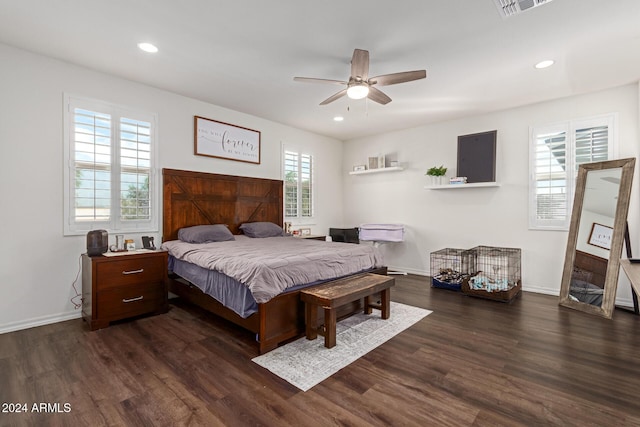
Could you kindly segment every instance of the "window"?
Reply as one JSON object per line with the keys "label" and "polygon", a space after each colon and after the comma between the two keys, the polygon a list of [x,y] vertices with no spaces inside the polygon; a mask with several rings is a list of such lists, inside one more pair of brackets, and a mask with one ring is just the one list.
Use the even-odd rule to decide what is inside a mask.
{"label": "window", "polygon": [[65,235],[82,234],[94,229],[106,229],[111,232],[122,231],[157,231],[157,197],[154,164],[156,154],[155,135],[156,118],[154,114],[139,112],[101,102],[66,96],[65,111],[65,216]]}
{"label": "window", "polygon": [[290,218],[309,218],[313,217],[313,155],[284,150],[284,169],[285,217]]}
{"label": "window", "polygon": [[616,152],[616,140],[615,136],[616,114],[537,127],[531,128],[530,145],[529,227],[533,229],[548,230],[568,230],[578,168],[581,164],[614,159]]}

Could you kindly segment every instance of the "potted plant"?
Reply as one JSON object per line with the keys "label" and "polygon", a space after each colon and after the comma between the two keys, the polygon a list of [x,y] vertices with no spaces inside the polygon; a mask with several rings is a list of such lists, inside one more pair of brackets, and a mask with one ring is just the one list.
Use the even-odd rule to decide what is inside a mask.
{"label": "potted plant", "polygon": [[439,167],[435,167],[437,166],[432,167],[427,170],[426,175],[430,176],[434,185],[436,184],[439,185],[442,183],[442,177],[446,174],[447,170],[447,168],[442,165]]}

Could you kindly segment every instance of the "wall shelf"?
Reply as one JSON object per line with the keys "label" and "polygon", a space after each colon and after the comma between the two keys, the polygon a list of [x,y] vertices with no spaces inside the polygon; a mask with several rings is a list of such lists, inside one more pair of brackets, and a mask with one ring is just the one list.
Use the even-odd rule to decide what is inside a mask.
{"label": "wall shelf", "polygon": [[391,172],[398,171],[402,171],[404,168],[400,166],[395,166],[391,167],[388,167],[376,169],[371,169],[360,171],[352,171],[348,173],[351,175],[360,175],[364,174],[381,173]]}
{"label": "wall shelf", "polygon": [[501,184],[494,182],[482,182],[478,183],[458,184],[449,184],[429,186],[425,186],[424,189],[435,190],[454,190],[476,188],[480,188],[485,187],[483,188],[494,187],[500,187]]}

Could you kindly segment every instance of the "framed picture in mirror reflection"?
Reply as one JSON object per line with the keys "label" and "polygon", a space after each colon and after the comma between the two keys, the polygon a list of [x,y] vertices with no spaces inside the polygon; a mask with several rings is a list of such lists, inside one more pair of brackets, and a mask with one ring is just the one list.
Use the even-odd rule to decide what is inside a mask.
{"label": "framed picture in mirror reflection", "polygon": [[609,250],[611,249],[611,243],[613,231],[613,228],[597,223],[593,223],[591,231],[589,236],[588,243],[591,245]]}

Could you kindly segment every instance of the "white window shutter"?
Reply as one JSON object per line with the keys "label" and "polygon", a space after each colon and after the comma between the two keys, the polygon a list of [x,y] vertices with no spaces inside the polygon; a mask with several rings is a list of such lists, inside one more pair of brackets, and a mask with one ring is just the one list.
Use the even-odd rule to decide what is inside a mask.
{"label": "white window shutter", "polygon": [[157,148],[155,144],[155,114],[135,111],[103,102],[65,95],[65,157],[67,164],[65,170],[65,235],[81,234],[94,229],[106,229],[111,232],[136,231],[157,231],[158,218],[157,207],[158,192],[156,186],[157,179],[154,169]]}
{"label": "white window shutter", "polygon": [[151,216],[150,194],[151,162],[151,123],[143,121],[124,118],[120,118],[120,194],[119,201],[121,221],[144,220],[149,220]]}
{"label": "white window shutter", "polygon": [[111,216],[111,175],[112,155],[111,132],[111,116],[109,115],[78,108],[73,108],[73,149],[74,190],[73,199],[75,200],[73,216],[76,222],[93,222],[109,221]]}
{"label": "white window shutter", "polygon": [[290,218],[309,218],[313,217],[313,156],[309,154],[305,154],[287,150],[284,150],[284,167],[285,217]]}
{"label": "white window shutter", "polygon": [[529,227],[533,229],[568,230],[578,168],[580,164],[609,160],[614,158],[615,148],[615,113],[609,115],[532,128],[530,135],[530,170],[531,174],[529,192]]}
{"label": "white window shutter", "polygon": [[305,154],[300,155],[300,192],[301,216],[304,217],[309,218],[313,216],[313,199],[312,195],[313,183],[313,178],[312,174],[313,166],[313,160],[311,155]]}

